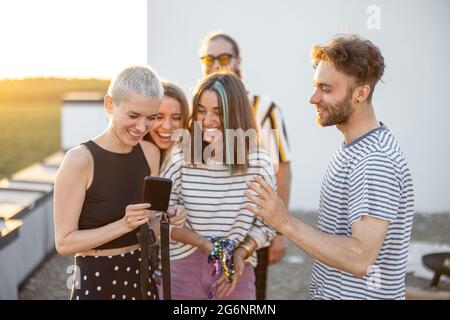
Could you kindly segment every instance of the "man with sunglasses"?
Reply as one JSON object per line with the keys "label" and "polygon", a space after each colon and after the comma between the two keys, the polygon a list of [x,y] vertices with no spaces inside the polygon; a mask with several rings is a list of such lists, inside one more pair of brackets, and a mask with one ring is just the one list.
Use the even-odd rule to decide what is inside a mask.
{"label": "man with sunglasses", "polygon": [[[257,124],[263,133],[261,137],[265,143],[272,157],[275,169],[277,181],[278,194],[288,208],[291,184],[290,153],[284,120],[280,108],[267,96],[249,95],[250,100],[254,110]],[[200,59],[202,63],[202,71],[204,76],[216,71],[225,70],[235,73],[238,77],[242,78],[242,73],[240,67],[241,60],[239,47],[236,41],[228,35],[221,32],[213,32],[205,37],[200,48]],[[278,234],[272,242],[270,247],[261,249],[257,251],[258,259],[258,264],[255,269],[256,285],[256,298],[259,300],[264,300],[266,296],[267,265],[273,264],[278,262],[284,257],[286,250],[284,235]]]}

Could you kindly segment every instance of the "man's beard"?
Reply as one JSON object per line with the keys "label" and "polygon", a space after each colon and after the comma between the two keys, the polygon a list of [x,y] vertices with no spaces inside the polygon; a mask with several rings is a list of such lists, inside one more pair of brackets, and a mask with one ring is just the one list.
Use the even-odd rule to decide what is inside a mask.
{"label": "man's beard", "polygon": [[320,107],[326,107],[325,114],[324,118],[319,115],[316,116],[316,121],[321,127],[336,125],[341,124],[347,121],[351,114],[353,113],[354,109],[351,105],[351,101],[353,92],[353,88],[349,88],[347,91],[347,95],[340,101],[332,105],[331,104],[317,105]]}

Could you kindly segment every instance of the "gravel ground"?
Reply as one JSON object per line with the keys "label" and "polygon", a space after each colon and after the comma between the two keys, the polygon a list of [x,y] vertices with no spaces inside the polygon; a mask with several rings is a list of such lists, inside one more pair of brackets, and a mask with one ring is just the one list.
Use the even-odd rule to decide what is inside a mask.
{"label": "gravel ground", "polygon": [[[312,266],[312,259],[288,241],[287,256],[279,263],[269,267],[267,299],[276,300],[274,299],[298,300],[307,299]],[[69,282],[73,257],[63,257],[54,253],[43,263],[31,277],[21,286],[19,295],[21,299],[40,300],[38,299],[63,300],[68,298],[67,282]],[[412,241],[426,241],[450,244],[450,214],[440,215],[415,215],[412,236]],[[410,273],[406,277],[406,286],[418,290],[429,290],[429,279],[419,278]],[[312,225],[316,225],[316,218],[314,214],[308,213],[297,214],[304,221]],[[450,293],[450,283],[441,281],[437,289]]]}

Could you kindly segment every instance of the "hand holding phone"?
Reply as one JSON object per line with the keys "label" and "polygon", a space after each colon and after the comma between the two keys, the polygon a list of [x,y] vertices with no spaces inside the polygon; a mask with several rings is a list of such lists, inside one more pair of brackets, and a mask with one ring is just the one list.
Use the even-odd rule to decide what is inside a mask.
{"label": "hand holding phone", "polygon": [[151,204],[151,210],[163,212],[167,212],[169,204],[170,197],[172,186],[172,180],[166,178],[147,176],[144,181],[143,203],[144,202]]}

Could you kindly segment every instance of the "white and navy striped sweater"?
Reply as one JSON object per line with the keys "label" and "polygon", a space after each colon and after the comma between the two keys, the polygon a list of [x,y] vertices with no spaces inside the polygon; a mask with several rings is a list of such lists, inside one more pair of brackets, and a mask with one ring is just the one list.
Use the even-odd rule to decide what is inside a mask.
{"label": "white and navy striped sweater", "polygon": [[351,225],[365,215],[375,217],[389,221],[388,231],[379,255],[369,273],[362,278],[355,277],[345,272],[315,261],[311,278],[310,295],[311,299],[405,299],[405,275],[407,264],[414,207],[413,186],[410,172],[403,154],[396,140],[390,131],[383,124],[350,144],[340,146],[330,163],[322,184],[320,200],[318,229],[329,234],[351,237]]}
{"label": "white and navy striped sweater", "polygon": [[[259,248],[268,246],[275,234],[274,230],[270,228],[259,218],[245,208],[246,204],[253,203],[244,196],[244,192],[249,190],[246,184],[255,175],[260,175],[275,191],[276,181],[270,157],[266,151],[261,150],[249,153],[250,165],[246,173],[240,173],[230,174],[227,166],[220,164],[204,164],[194,165],[184,162],[183,155],[181,149],[174,149],[161,172],[161,176],[172,179],[173,183],[170,204],[172,206],[178,204],[185,206],[188,213],[186,226],[206,238],[210,239],[215,237],[229,239],[237,245],[249,235],[256,241]],[[170,241],[170,256],[171,260],[181,259],[193,253],[197,248],[180,242]],[[255,253],[247,260],[252,266],[256,266],[257,261]]]}

